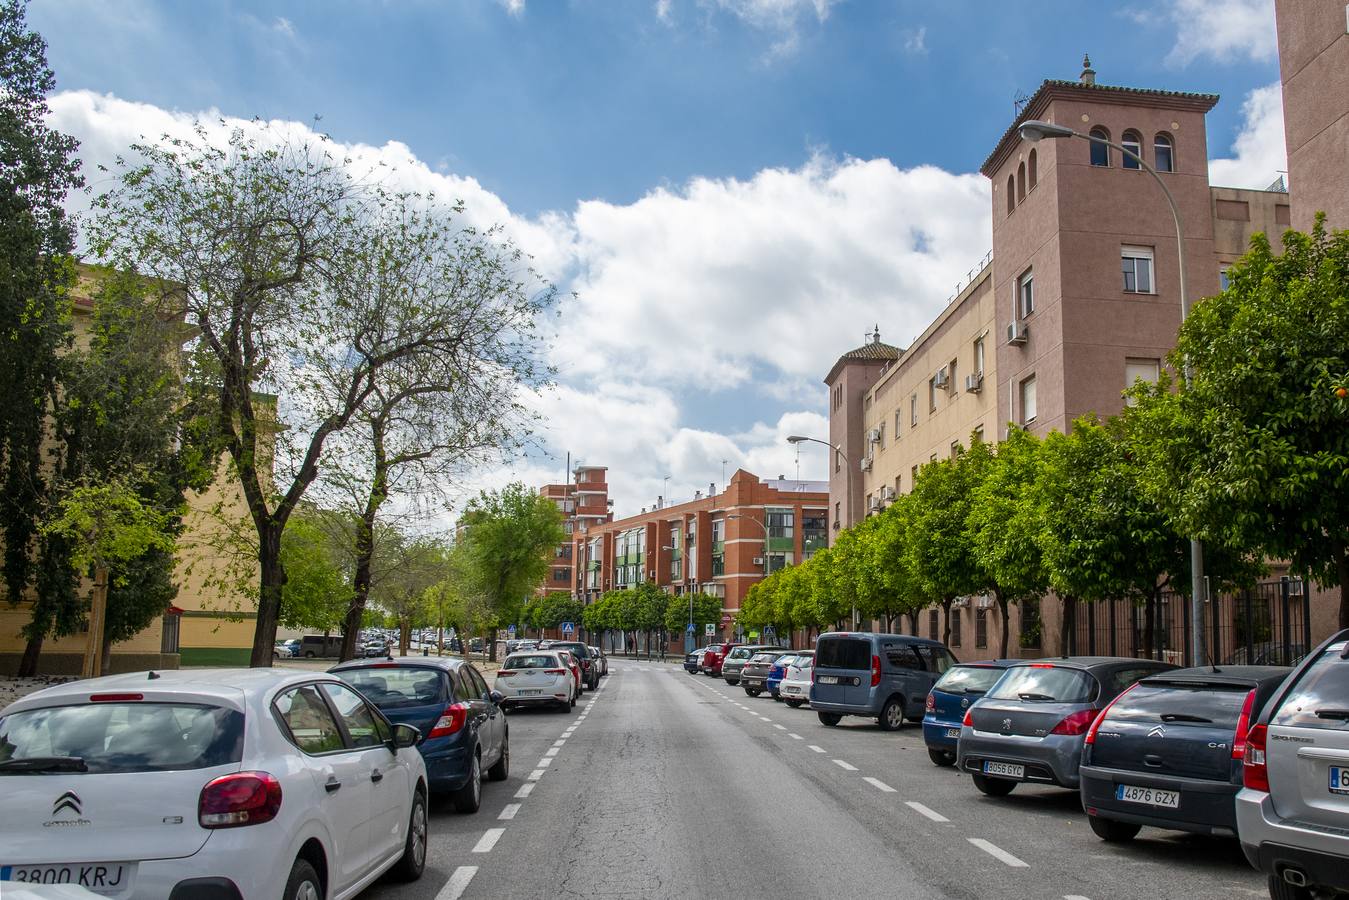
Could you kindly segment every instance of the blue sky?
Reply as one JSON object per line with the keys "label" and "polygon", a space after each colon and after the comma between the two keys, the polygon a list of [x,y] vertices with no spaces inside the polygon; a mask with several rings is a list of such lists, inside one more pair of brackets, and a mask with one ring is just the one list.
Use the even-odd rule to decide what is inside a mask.
{"label": "blue sky", "polygon": [[[480,221],[501,221],[560,286],[579,295],[565,310],[555,352],[563,389],[543,443],[558,458],[567,451],[626,470],[612,477],[622,513],[650,502],[668,473],[676,497],[719,478],[722,458],[769,475],[794,474],[795,453],[779,440],[792,428],[821,429],[824,371],[877,320],[885,338],[904,345],[941,306],[959,276],[988,250],[986,184],[974,174],[1013,114],[1013,99],[1048,78],[1075,78],[1086,50],[1103,83],[1216,92],[1224,98],[1207,120],[1215,180],[1259,187],[1274,179],[1282,154],[1271,0],[1158,0],[1142,3],[814,0],[427,0],[264,3],[31,0],[28,19],[46,38],[62,96],[54,100],[55,120],[86,142],[86,160],[100,160],[135,138],[202,114],[307,121],[316,115],[335,140],[396,158],[417,185],[463,196]],[[535,457],[483,476],[487,484],[513,474],[533,480],[562,466]],[[823,476],[822,462],[807,456],[801,474]]]}

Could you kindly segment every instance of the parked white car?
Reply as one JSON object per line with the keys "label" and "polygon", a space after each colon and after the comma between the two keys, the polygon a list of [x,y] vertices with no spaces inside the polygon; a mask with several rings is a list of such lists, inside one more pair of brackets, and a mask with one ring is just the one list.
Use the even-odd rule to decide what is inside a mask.
{"label": "parked white car", "polygon": [[351,898],[389,869],[404,881],[420,878],[425,860],[427,827],[426,776],[415,727],[393,726],[357,693],[332,675],[291,670],[225,669],[120,675],[59,685],[26,696],[0,713],[0,791],[7,809],[0,819],[0,882],[70,882],[117,900],[215,898],[307,900]]}
{"label": "parked white car", "polygon": [[814,658],[814,651],[801,651],[793,658],[787,660],[784,677],[779,686],[779,698],[793,708],[799,707],[809,702]]}
{"label": "parked white car", "polygon": [[576,681],[568,664],[559,653],[535,651],[511,654],[504,659],[495,679],[495,688],[504,697],[499,705],[503,708],[532,705],[555,706],[568,711],[575,705],[578,691]]}

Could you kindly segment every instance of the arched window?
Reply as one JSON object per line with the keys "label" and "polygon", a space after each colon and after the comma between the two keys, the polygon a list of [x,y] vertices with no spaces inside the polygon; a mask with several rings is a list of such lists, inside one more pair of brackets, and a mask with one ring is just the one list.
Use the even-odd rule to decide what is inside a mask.
{"label": "arched window", "polygon": [[1028,161],[1028,190],[1033,190],[1036,186],[1038,182],[1038,168],[1037,153],[1036,149],[1032,148],[1029,154]]}
{"label": "arched window", "polygon": [[1017,178],[1017,203],[1024,202],[1026,190],[1026,167],[1024,162],[1018,165]]}
{"label": "arched window", "polygon": [[1109,141],[1110,137],[1109,133],[1106,129],[1098,127],[1090,130],[1090,135],[1093,139],[1090,144],[1090,161],[1092,166],[1106,167],[1110,166],[1110,151],[1108,145],[1099,141]]}
{"label": "arched window", "polygon": [[1010,216],[1015,207],[1015,179],[1013,175],[1009,174],[1007,182],[1007,211]]}
{"label": "arched window", "polygon": [[1154,166],[1160,172],[1174,172],[1174,146],[1172,138],[1164,133],[1158,133],[1154,140]]}
{"label": "arched window", "polygon": [[[1142,154],[1141,136],[1136,131],[1125,131],[1121,138],[1121,147],[1141,158]],[[1139,170],[1140,166],[1137,160],[1125,154],[1122,161],[1123,168]]]}

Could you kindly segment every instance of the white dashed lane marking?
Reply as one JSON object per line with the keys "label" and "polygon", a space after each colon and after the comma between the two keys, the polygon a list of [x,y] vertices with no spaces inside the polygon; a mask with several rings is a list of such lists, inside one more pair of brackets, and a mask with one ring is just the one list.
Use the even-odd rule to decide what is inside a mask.
{"label": "white dashed lane marking", "polygon": [[968,842],[992,856],[1010,867],[1019,868],[1028,867],[1027,863],[988,841],[980,838],[967,838]]}
{"label": "white dashed lane marking", "polygon": [[[545,757],[554,757],[558,754],[560,747],[556,745],[548,749],[545,753]],[[560,744],[563,742],[557,742]]]}
{"label": "white dashed lane marking", "polygon": [[882,792],[891,793],[895,792],[895,789],[887,784],[873,777],[864,777],[863,780]]}
{"label": "white dashed lane marking", "polygon": [[786,730],[785,726],[774,722],[773,728],[784,731]]}
{"label": "white dashed lane marking", "polygon": [[540,760],[536,765],[540,768],[546,768],[550,766],[554,759],[550,757],[545,757]]}
{"label": "white dashed lane marking", "polygon": [[814,752],[822,754],[826,752],[823,748],[816,745],[809,745],[809,749],[810,749]]}
{"label": "white dashed lane marking", "polygon": [[518,799],[523,799],[527,798],[536,786],[534,783],[526,783],[520,787],[514,797]]}
{"label": "white dashed lane marking", "polygon": [[435,900],[458,900],[462,895],[477,872],[477,866],[460,866],[455,870],[442,888],[435,896]]}
{"label": "white dashed lane marking", "polygon": [[949,822],[949,819],[936,812],[920,802],[914,801],[906,801],[907,806],[934,822],[943,823]]}
{"label": "white dashed lane marking", "polygon": [[520,803],[513,803],[505,806],[498,817],[499,820],[508,821],[513,819],[521,807]]}
{"label": "white dashed lane marking", "polygon": [[788,736],[793,739],[800,740],[804,739],[799,735],[794,733],[789,733]]}
{"label": "white dashed lane marking", "polygon": [[859,771],[856,767],[845,761],[840,759],[833,759],[832,762],[841,768],[846,771],[853,772]]}
{"label": "white dashed lane marking", "polygon": [[505,828],[492,828],[487,830],[472,849],[472,853],[489,853],[494,847],[500,838],[504,834]]}
{"label": "white dashed lane marking", "polygon": [[527,778],[528,781],[536,781],[540,780],[544,773],[544,769],[540,768],[531,772]]}

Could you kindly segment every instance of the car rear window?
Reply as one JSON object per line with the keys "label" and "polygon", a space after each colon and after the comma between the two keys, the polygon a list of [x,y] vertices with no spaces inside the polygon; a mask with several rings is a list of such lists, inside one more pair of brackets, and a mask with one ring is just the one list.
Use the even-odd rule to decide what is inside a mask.
{"label": "car rear window", "polygon": [[1271,719],[1271,724],[1278,726],[1293,726],[1340,730],[1349,729],[1349,661],[1341,657],[1347,645],[1340,643],[1329,646],[1302,675]]}
{"label": "car rear window", "polygon": [[579,658],[587,657],[589,654],[588,648],[584,645],[577,643],[557,643],[550,646],[554,648],[561,648],[566,649],[572,652]]}
{"label": "car rear window", "polygon": [[1111,707],[1110,719],[1120,721],[1164,721],[1163,716],[1180,716],[1189,721],[1208,720],[1216,725],[1235,727],[1250,688],[1233,685],[1140,684],[1130,691]]}
{"label": "car rear window", "polygon": [[1008,669],[1006,675],[985,695],[992,699],[1028,700],[1044,702],[1083,703],[1096,699],[1096,682],[1082,670],[1053,666],[1034,666],[1019,666]]}
{"label": "car rear window", "polygon": [[751,651],[745,648],[734,648],[727,658],[730,660],[735,660],[746,659],[750,657]]}
{"label": "car rear window", "polygon": [[507,657],[501,666],[505,669],[544,669],[560,667],[561,663],[557,657],[544,654],[536,655],[519,655]]}
{"label": "car rear window", "polygon": [[822,638],[817,645],[816,658],[816,665],[820,667],[848,669],[869,669],[872,654],[870,641],[857,638],[836,638],[830,639]]}
{"label": "car rear window", "polygon": [[779,654],[772,652],[757,653],[752,659],[751,662],[758,664],[771,663],[778,658]]}
{"label": "car rear window", "polygon": [[408,667],[375,668],[371,667],[345,670],[334,673],[382,709],[390,709],[432,704],[443,700],[443,677],[440,672],[430,668]]}
{"label": "car rear window", "polygon": [[984,693],[1004,674],[1005,670],[998,668],[967,666],[956,666],[949,669],[934,685],[934,690],[941,690],[952,693]]}
{"label": "car rear window", "polygon": [[242,757],[245,718],[243,712],[208,705],[148,702],[123,703],[105,702],[19,711],[0,718],[0,761],[37,757],[75,757],[83,760],[90,774],[194,770],[238,763]]}

